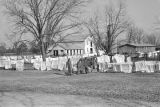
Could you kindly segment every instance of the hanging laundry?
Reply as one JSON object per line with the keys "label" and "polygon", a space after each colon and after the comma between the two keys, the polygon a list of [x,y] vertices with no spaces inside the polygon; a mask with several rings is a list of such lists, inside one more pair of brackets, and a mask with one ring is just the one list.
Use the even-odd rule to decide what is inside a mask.
{"label": "hanging laundry", "polygon": [[46,69],[46,62],[42,61],[41,62],[41,68],[40,66],[41,71],[45,71]]}
{"label": "hanging laundry", "polygon": [[5,68],[6,70],[11,69],[11,61],[9,60],[5,60]]}
{"label": "hanging laundry", "polygon": [[48,71],[52,70],[51,64],[52,66],[52,61],[50,57],[49,57],[47,58],[46,59],[46,65],[47,71]]}
{"label": "hanging laundry", "polygon": [[16,70],[19,71],[24,71],[24,60],[17,60],[16,66]]}
{"label": "hanging laundry", "polygon": [[53,58],[52,61],[52,66],[51,64],[52,69],[58,69],[58,61],[59,63],[58,58]]}
{"label": "hanging laundry", "polygon": [[41,61],[35,59],[33,65],[36,70],[40,70],[41,66]]}

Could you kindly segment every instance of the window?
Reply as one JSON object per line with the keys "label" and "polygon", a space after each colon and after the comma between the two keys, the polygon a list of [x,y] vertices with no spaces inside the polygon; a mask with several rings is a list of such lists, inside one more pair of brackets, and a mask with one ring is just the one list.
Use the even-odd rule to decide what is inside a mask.
{"label": "window", "polygon": [[55,55],[53,56],[58,56],[58,50],[54,50],[53,54]]}
{"label": "window", "polygon": [[81,54],[83,54],[83,50],[81,50]]}
{"label": "window", "polygon": [[55,51],[54,49],[53,54],[55,57]]}
{"label": "window", "polygon": [[83,50],[80,50],[80,55],[83,54]]}
{"label": "window", "polygon": [[93,43],[91,41],[90,43],[91,47],[93,47]]}
{"label": "window", "polygon": [[92,55],[93,51],[93,48],[90,48],[90,52]]}
{"label": "window", "polygon": [[78,52],[78,48],[77,51],[77,56],[79,53]]}
{"label": "window", "polygon": [[75,54],[75,49],[74,51],[74,56]]}

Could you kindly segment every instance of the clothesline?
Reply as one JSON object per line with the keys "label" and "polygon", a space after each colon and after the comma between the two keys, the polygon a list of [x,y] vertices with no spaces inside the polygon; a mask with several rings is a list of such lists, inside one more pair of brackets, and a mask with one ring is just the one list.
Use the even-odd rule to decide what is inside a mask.
{"label": "clothesline", "polygon": [[[67,70],[66,65],[66,63],[69,57],[71,59],[72,67],[74,71],[77,71],[77,62],[81,59],[79,58],[83,58],[83,56],[68,56],[52,58],[50,57],[46,58],[46,62],[43,62],[42,58],[41,56],[37,56],[23,57],[12,56],[10,57],[6,56],[2,56],[1,58],[0,56],[0,66],[1,68],[10,69],[12,68],[12,65],[16,65],[16,70],[21,71],[25,70],[24,69],[24,64],[25,62],[30,63],[32,63],[34,68],[37,70],[46,71],[47,69],[47,71],[55,69],[62,70]],[[160,62],[152,61],[139,61],[134,63],[131,61],[131,57],[129,57],[127,58],[127,62],[125,62],[125,58],[124,55],[121,55],[117,54],[112,58],[113,62],[114,63],[110,63],[110,58],[108,55],[104,55],[97,57],[97,62],[99,65],[99,69],[101,72],[105,72],[112,68],[113,72],[122,72],[126,73],[139,72],[139,71],[144,72],[151,73],[156,71],[160,71]]]}

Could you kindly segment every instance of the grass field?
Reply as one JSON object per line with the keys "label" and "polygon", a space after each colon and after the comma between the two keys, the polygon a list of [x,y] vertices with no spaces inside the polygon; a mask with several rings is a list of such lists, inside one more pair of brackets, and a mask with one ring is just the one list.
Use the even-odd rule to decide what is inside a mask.
{"label": "grass field", "polygon": [[137,73],[133,74],[115,73],[94,73],[79,75],[68,76],[64,76],[60,71],[54,72],[35,72],[27,71],[23,72],[7,71],[0,71],[0,92],[34,92],[59,94],[70,95],[82,95],[94,97],[100,97],[104,99],[112,98],[119,99],[140,101],[153,102],[159,102],[160,100],[160,74],[157,73],[153,74],[147,74]]}

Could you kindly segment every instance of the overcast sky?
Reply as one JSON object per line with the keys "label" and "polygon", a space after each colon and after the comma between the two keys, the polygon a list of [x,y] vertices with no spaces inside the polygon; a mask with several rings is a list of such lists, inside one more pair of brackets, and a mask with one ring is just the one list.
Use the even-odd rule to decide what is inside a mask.
{"label": "overcast sky", "polygon": [[[129,15],[132,20],[133,20],[136,25],[144,29],[144,30],[149,32],[154,31],[154,29],[156,25],[156,20],[160,19],[160,0],[123,0],[121,1],[125,1],[127,8],[128,15]],[[9,25],[7,15],[6,17],[3,11],[3,6],[0,6],[0,42],[4,42],[5,38],[5,34],[10,32],[11,27]],[[116,2],[120,0],[92,0],[94,1],[90,3],[92,4],[87,5],[86,12],[90,12],[87,14],[90,15],[96,11],[98,7],[99,10],[101,10],[109,1]]]}

